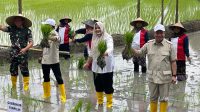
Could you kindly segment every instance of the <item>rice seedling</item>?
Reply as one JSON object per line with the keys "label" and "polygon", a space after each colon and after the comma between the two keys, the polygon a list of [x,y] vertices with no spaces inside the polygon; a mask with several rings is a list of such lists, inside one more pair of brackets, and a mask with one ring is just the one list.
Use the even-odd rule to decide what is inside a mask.
{"label": "rice seedling", "polygon": [[50,47],[49,44],[48,40],[50,33],[53,29],[50,25],[46,24],[42,24],[41,26],[42,36],[43,34],[43,39],[41,41],[40,45],[42,48],[46,48],[44,47],[49,48]]}
{"label": "rice seedling", "polygon": [[124,35],[125,47],[123,51],[122,52],[122,58],[127,60],[127,61],[131,59],[133,56],[131,45],[131,44],[133,40],[133,34],[134,36],[133,32],[126,32]]}
{"label": "rice seedling", "polygon": [[103,69],[106,65],[105,58],[104,59],[104,54],[107,49],[107,46],[105,40],[100,40],[98,44],[98,47],[99,55],[97,59],[97,64],[103,71]]}
{"label": "rice seedling", "polygon": [[84,66],[85,61],[84,57],[80,57],[78,60],[78,69],[83,69],[83,64]]}
{"label": "rice seedling", "polygon": [[83,101],[81,100],[78,101],[78,102],[72,110],[71,112],[81,112],[82,110],[83,105]]}

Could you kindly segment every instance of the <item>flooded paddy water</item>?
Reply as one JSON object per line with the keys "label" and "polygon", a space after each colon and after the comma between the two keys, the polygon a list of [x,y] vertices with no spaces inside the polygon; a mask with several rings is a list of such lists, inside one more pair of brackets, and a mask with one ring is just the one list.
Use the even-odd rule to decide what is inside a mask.
{"label": "flooded paddy water", "polygon": [[[32,60],[29,62],[30,76],[30,92],[24,93],[22,87],[22,83],[18,78],[17,91],[11,91],[11,84],[9,70],[9,64],[0,64],[0,112],[7,111],[7,101],[9,98],[18,99],[23,101],[23,108],[24,112],[72,112],[78,109],[82,112],[104,112],[108,111],[119,112],[149,112],[149,95],[146,77],[146,74],[136,73],[133,72],[133,62],[122,60],[121,54],[122,48],[117,48],[114,55],[115,59],[114,86],[115,92],[114,91],[113,110],[106,110],[104,100],[104,105],[101,109],[96,106],[96,97],[93,82],[93,76],[91,72],[77,69],[77,57],[81,56],[73,53],[74,57],[68,60],[61,59],[61,69],[67,94],[67,104],[60,104],[56,81],[51,71],[51,98],[47,100],[42,99],[43,90],[42,87],[43,77],[41,65],[37,63],[37,60]],[[33,25],[30,29],[33,31],[34,43],[38,44],[42,38],[40,29],[41,22],[50,17],[56,19],[56,21],[65,16],[70,16],[73,20],[70,24],[74,30],[82,27],[83,26],[81,22],[89,18],[94,18],[104,22],[108,31],[110,34],[117,33],[123,33],[132,29],[129,24],[136,16],[136,1],[130,0],[114,0],[101,0],[97,2],[93,2],[96,0],[79,0],[78,2],[75,0],[67,0],[69,3],[64,0],[43,0],[35,2],[32,0],[24,0],[24,5],[23,14],[28,17],[33,21]],[[190,45],[192,61],[192,64],[187,63],[187,68],[188,80],[185,82],[180,82],[170,87],[170,97],[169,112],[200,112],[200,48],[199,44],[200,40],[199,36],[200,32],[190,34]],[[160,16],[160,0],[141,0],[141,17],[149,22],[147,29],[151,29],[159,20]],[[183,21],[200,19],[200,2],[197,0],[183,0],[180,4],[180,20]],[[5,20],[10,15],[16,14],[17,10],[17,0],[1,0],[0,5],[0,24],[6,25]],[[167,25],[173,23],[174,19],[175,1],[171,0],[165,0],[165,17],[164,24]],[[5,33],[0,32],[0,41],[1,45],[10,45],[9,35]]]}
{"label": "flooded paddy water", "polygon": [[[42,84],[43,80],[43,76],[41,66],[37,62],[37,60],[32,60],[29,62],[30,76],[30,91],[25,93],[22,88],[22,83],[18,78],[17,91],[11,91],[11,84],[9,72],[9,64],[4,64],[0,66],[0,112],[7,111],[7,101],[9,98],[18,99],[23,101],[23,112],[73,112],[79,109],[79,112],[140,112],[149,112],[149,92],[146,78],[146,74],[138,73],[134,73],[133,68],[133,63],[130,61],[128,62],[122,59],[121,54],[122,48],[116,48],[114,55],[115,59],[114,82],[114,89],[115,89],[113,101],[113,110],[107,110],[105,106],[106,100],[104,97],[104,106],[99,109],[96,105],[96,100],[95,91],[93,83],[93,76],[91,72],[77,69],[77,57],[79,57],[83,54],[71,54],[75,56],[69,60],[65,60],[61,58],[61,70],[65,85],[67,97],[67,101],[66,104],[61,104],[59,100],[59,95],[57,85],[55,79],[51,71],[51,98],[47,100],[42,99],[43,91]],[[171,112],[200,112],[200,52],[199,39],[200,32],[197,32],[189,34],[190,40],[190,51],[192,59],[192,63],[190,65],[187,61],[187,71],[188,77],[187,81],[183,82],[178,82],[177,84],[171,85],[170,90],[169,106],[168,111]]]}

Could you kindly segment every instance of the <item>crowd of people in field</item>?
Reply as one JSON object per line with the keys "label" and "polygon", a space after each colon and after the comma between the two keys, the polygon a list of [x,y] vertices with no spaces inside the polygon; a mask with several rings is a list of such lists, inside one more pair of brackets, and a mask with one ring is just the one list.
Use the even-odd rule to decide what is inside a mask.
{"label": "crowd of people in field", "polygon": [[[70,51],[70,45],[69,47],[70,38],[75,43],[86,43],[84,54],[86,62],[83,67],[84,69],[91,70],[93,73],[98,106],[103,106],[104,93],[107,99],[106,108],[112,108],[114,91],[113,84],[114,57],[113,55],[114,45],[112,36],[106,32],[104,24],[98,20],[90,19],[82,22],[86,27],[73,31],[69,24],[72,21],[68,16],[59,20],[60,24],[57,26],[55,20],[50,18],[40,24],[48,25],[52,28],[48,37],[48,41],[49,47],[42,48],[42,52],[41,65],[43,73],[44,82],[43,83],[43,92],[44,90],[43,98],[47,99],[51,96],[50,73],[51,68],[57,81],[60,93],[60,101],[65,104],[66,100],[66,94],[59,63],[59,51],[64,51],[68,54]],[[190,61],[189,44],[188,36],[185,34],[186,30],[181,23],[175,23],[168,28],[174,33],[173,37],[166,39],[165,36],[165,27],[161,24],[157,24],[154,28],[154,35],[155,39],[149,39],[148,30],[144,28],[149,24],[141,18],[137,18],[129,23],[133,28],[132,32],[134,32],[131,48],[133,55],[134,72],[139,72],[141,67],[141,73],[147,73],[148,83],[150,95],[150,112],[157,112],[158,100],[160,103],[160,112],[167,112],[168,103],[169,89],[170,83],[176,83],[176,81],[183,81],[187,80],[186,69],[186,60]],[[33,45],[33,39],[31,30],[29,29],[32,25],[32,21],[20,14],[18,15],[11,16],[6,19],[7,26],[0,25],[0,30],[9,33],[11,42],[10,57],[10,70],[12,86],[12,89],[15,90],[17,85],[16,85],[18,73],[18,67],[19,67],[23,76],[23,86],[24,91],[29,91],[29,80],[28,57],[28,51]],[[100,54],[98,50],[98,43],[104,41],[106,45],[106,49],[102,56],[105,63],[103,68],[98,65],[98,58]],[[83,34],[83,38],[75,38],[77,34]],[[65,59],[70,59],[70,54],[64,56]],[[146,56],[148,60],[148,65],[146,65]]]}

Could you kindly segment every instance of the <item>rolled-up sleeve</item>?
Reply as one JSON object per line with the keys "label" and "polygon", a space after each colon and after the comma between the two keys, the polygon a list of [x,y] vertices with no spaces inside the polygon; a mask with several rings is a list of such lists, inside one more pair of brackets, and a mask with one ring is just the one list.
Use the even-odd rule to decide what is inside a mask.
{"label": "rolled-up sleeve", "polygon": [[177,57],[175,51],[175,49],[171,44],[170,49],[170,61],[175,61]]}
{"label": "rolled-up sleeve", "polygon": [[32,33],[30,29],[28,29],[27,36],[29,42],[33,42],[33,40]]}

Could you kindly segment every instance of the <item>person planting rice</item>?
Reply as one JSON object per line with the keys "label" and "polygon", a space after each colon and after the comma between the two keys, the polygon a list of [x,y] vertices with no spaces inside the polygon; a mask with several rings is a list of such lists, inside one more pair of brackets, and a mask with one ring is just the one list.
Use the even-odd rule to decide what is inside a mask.
{"label": "person planting rice", "polygon": [[81,38],[75,39],[74,37],[73,42],[77,43],[75,42],[81,43],[85,42],[86,44],[86,46],[84,50],[84,56],[87,61],[88,53],[88,49],[92,48],[91,47],[91,42],[93,33],[94,25],[97,21],[98,20],[90,19],[88,20],[87,20],[81,23],[85,24],[85,28],[80,29],[76,30],[74,36],[78,34],[83,34],[85,35]]}
{"label": "person planting rice", "polygon": [[189,62],[191,62],[191,60],[189,52],[189,40],[187,35],[185,34],[186,30],[181,23],[177,23],[175,24],[170,26],[169,29],[171,29],[173,31],[174,35],[173,37],[169,38],[173,45],[175,49],[177,56],[177,62],[176,60],[177,66],[177,80],[179,81],[183,81],[187,80],[186,71],[186,57]]}
{"label": "person planting rice", "polygon": [[10,34],[11,45],[10,54],[10,60],[11,64],[10,65],[10,69],[12,85],[12,89],[16,89],[17,78],[18,74],[18,66],[20,67],[21,73],[23,76],[23,81],[24,91],[30,90],[29,89],[29,78],[28,59],[28,51],[33,45],[33,40],[31,30],[28,28],[32,26],[32,22],[27,18],[20,14],[18,15],[11,16],[6,19],[6,23],[10,26],[6,26],[0,25],[0,30],[7,32]]}
{"label": "person planting rice", "polygon": [[[43,84],[43,88],[44,92],[43,98],[47,99],[48,98],[51,96],[50,76],[50,70],[51,68],[56,78],[60,92],[60,99],[62,103],[65,103],[66,101],[66,96],[65,89],[61,73],[60,69],[59,58],[59,48],[60,38],[58,34],[55,30],[55,26],[56,24],[55,20],[51,19],[48,19],[44,22],[42,22],[42,33],[46,36],[46,30],[48,33],[48,37],[43,37],[49,41],[47,41],[49,46],[43,48],[42,61],[41,60],[43,75],[44,80]],[[47,28],[45,31],[44,28]],[[49,33],[49,29],[51,29],[50,31]],[[45,32],[43,32],[44,30]]]}
{"label": "person planting rice", "polygon": [[[112,36],[107,33],[102,22],[97,22],[96,24],[95,22],[91,46],[91,50],[89,50],[89,57],[87,61],[84,65],[85,70],[86,69],[89,69],[90,64],[92,61],[92,69],[94,77],[94,83],[96,91],[97,101],[98,105],[101,106],[103,105],[104,92],[105,92],[107,100],[107,108],[111,108],[113,101],[112,103],[114,89],[113,88],[113,75],[114,63],[113,50],[114,48]],[[103,61],[104,59],[105,63],[105,66],[101,68],[97,63],[98,60],[97,60],[100,55],[101,55]],[[103,44],[101,52],[98,51],[100,50],[98,47]],[[101,43],[102,42],[104,43]]]}
{"label": "person planting rice", "polygon": [[[56,30],[61,38],[59,49],[61,51],[71,52],[70,51],[69,41],[70,37],[72,39],[74,31],[72,30],[69,24],[72,20],[68,17],[65,17],[59,20],[60,23]],[[70,58],[70,56],[71,55],[67,54],[63,57],[66,59]]]}
{"label": "person planting rice", "polygon": [[[136,19],[129,24],[134,27],[133,31],[135,31],[135,33],[132,43],[132,48],[139,50],[139,49],[143,47],[144,44],[148,42],[149,38],[148,36],[148,32],[144,27],[148,25],[148,23],[141,18],[138,18]],[[134,70],[135,72],[139,72],[139,65],[141,65],[141,69],[142,73],[146,73],[146,55],[142,56],[133,56]]]}

